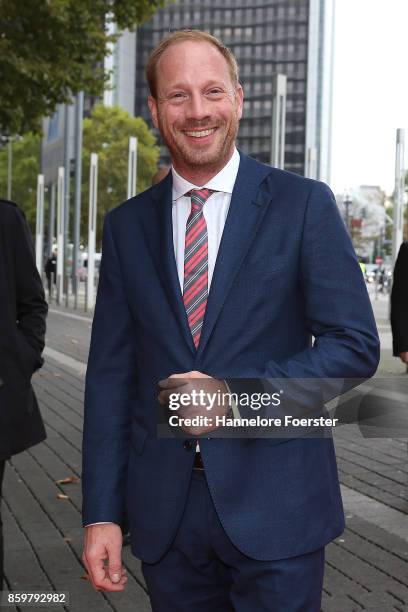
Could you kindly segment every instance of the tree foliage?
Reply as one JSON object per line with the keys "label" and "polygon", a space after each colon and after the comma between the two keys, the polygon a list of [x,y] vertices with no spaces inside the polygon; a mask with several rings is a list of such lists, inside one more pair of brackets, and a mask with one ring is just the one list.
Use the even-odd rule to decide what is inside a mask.
{"label": "tree foliage", "polygon": [[102,221],[106,213],[127,198],[128,155],[129,137],[136,136],[138,140],[137,161],[137,192],[145,191],[151,184],[151,180],[157,169],[157,163],[160,151],[156,143],[156,139],[144,120],[139,117],[135,118],[119,107],[105,107],[100,104],[94,107],[90,118],[84,120],[83,128],[82,215],[82,238],[86,243],[88,220],[89,176],[90,156],[92,152],[98,154],[98,187],[97,242],[101,240]]}
{"label": "tree foliage", "polygon": [[[12,140],[12,200],[19,204],[24,211],[32,231],[35,232],[36,214],[36,206],[37,176],[39,172],[40,164],[40,146],[41,140],[39,136],[31,134],[26,134],[24,138]],[[0,149],[0,197],[7,198],[8,158],[8,145]]]}
{"label": "tree foliage", "polygon": [[[92,110],[91,117],[83,121],[83,157],[81,201],[81,241],[87,243],[90,156],[92,152],[98,154],[98,196],[97,235],[98,249],[100,244],[103,221],[105,213],[127,199],[128,150],[129,136],[136,136],[138,140],[137,163],[137,192],[139,193],[150,186],[152,177],[156,171],[159,152],[155,137],[143,119],[133,117],[119,107],[105,107],[98,105]],[[32,231],[35,233],[37,176],[40,170],[40,136],[28,134],[21,138],[13,140],[12,189],[12,199],[18,203],[25,212]],[[0,148],[0,197],[7,198],[8,147]],[[46,193],[45,228],[48,228],[48,205],[50,194]],[[73,190],[74,182],[71,178],[71,230],[73,218],[72,212],[74,195]]]}
{"label": "tree foliage", "polygon": [[101,95],[109,75],[103,72],[103,58],[109,53],[109,45],[117,39],[118,34],[113,34],[108,31],[109,22],[115,22],[120,30],[125,28],[132,29],[153,15],[158,8],[164,4],[165,0],[33,0],[26,2],[11,0],[0,0],[0,97],[0,132],[7,134],[22,134],[29,131],[40,133],[41,117],[53,114],[58,103],[68,102],[76,92],[83,90],[92,95]]}

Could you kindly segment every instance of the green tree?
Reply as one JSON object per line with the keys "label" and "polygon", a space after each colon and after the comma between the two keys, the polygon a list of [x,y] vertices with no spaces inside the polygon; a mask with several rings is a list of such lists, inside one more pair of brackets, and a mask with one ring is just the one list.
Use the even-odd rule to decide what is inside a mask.
{"label": "green tree", "polygon": [[41,128],[41,118],[53,114],[58,103],[68,102],[76,92],[83,90],[92,95],[101,95],[108,76],[103,69],[103,60],[109,53],[109,44],[117,39],[118,33],[113,34],[108,30],[109,22],[116,22],[119,31],[127,28],[132,29],[152,16],[166,0],[31,0],[27,2],[12,0],[0,0],[0,97],[0,132],[7,134],[22,134],[30,131],[39,133]]}
{"label": "green tree", "polygon": [[[26,215],[32,231],[35,232],[36,214],[36,204],[37,176],[39,172],[40,164],[40,144],[41,140],[39,136],[31,134],[27,134],[23,138],[12,141],[12,200],[20,204]],[[8,162],[8,147],[6,146],[0,149],[0,197],[6,198],[7,194]]]}
{"label": "green tree", "polygon": [[81,221],[82,237],[85,242],[88,222],[89,174],[90,156],[92,152],[98,154],[98,196],[97,241],[101,240],[102,222],[105,213],[126,199],[127,194],[128,154],[129,136],[136,136],[138,140],[137,163],[137,192],[145,191],[151,184],[151,179],[157,169],[157,163],[159,156],[159,148],[156,144],[156,139],[144,120],[139,117],[135,118],[119,107],[105,107],[97,104],[93,109],[90,119],[84,119],[83,130],[83,154],[82,217]]}

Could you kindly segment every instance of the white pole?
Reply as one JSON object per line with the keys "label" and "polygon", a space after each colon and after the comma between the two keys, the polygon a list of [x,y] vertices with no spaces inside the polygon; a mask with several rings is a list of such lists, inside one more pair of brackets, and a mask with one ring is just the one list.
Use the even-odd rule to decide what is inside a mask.
{"label": "white pole", "polygon": [[36,222],[36,265],[40,276],[42,276],[43,262],[43,242],[44,220],[44,175],[39,174],[37,178],[37,199]]}
{"label": "white pole", "polygon": [[395,264],[400,246],[403,240],[403,218],[404,196],[404,143],[405,131],[402,129],[397,129],[396,136],[396,154],[395,177],[394,210],[393,208],[393,236],[392,251],[393,263]]}
{"label": "white pole", "polygon": [[137,137],[130,137],[129,140],[128,170],[128,176],[127,197],[128,199],[133,197],[136,195],[137,173]]}
{"label": "white pole", "polygon": [[90,162],[89,206],[88,223],[88,252],[87,275],[87,295],[86,302],[87,310],[91,310],[94,306],[94,286],[95,264],[95,244],[96,240],[97,196],[98,166],[98,155],[92,152]]}
{"label": "white pole", "polygon": [[271,149],[270,164],[274,167],[284,169],[285,138],[286,110],[287,79],[286,75],[277,73],[272,76],[272,115],[271,138]]}
{"label": "white pole", "polygon": [[64,172],[64,168],[62,165],[58,170],[57,199],[57,249],[58,247],[57,256],[57,303],[60,304],[63,296],[64,258],[64,207],[65,203]]}
{"label": "white pole", "polygon": [[317,179],[317,151],[315,147],[308,147],[306,154],[306,171],[305,176],[309,178]]}

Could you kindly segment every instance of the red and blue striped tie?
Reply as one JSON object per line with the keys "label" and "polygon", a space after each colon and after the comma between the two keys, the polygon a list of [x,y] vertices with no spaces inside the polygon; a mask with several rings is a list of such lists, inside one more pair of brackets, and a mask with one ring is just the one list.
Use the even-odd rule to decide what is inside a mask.
{"label": "red and blue striped tie", "polygon": [[208,235],[206,222],[202,210],[205,203],[214,191],[204,188],[190,191],[184,195],[191,197],[191,212],[187,220],[185,242],[183,299],[193,340],[196,348],[198,347],[208,298]]}

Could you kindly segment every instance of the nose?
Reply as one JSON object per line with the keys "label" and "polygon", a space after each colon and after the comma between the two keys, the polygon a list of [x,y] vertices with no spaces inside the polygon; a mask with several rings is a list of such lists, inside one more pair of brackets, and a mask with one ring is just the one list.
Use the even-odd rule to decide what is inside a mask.
{"label": "nose", "polygon": [[208,106],[208,102],[203,95],[199,92],[193,92],[190,97],[187,105],[186,112],[187,118],[193,120],[198,121],[202,121],[210,116],[210,114]]}

